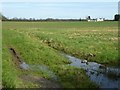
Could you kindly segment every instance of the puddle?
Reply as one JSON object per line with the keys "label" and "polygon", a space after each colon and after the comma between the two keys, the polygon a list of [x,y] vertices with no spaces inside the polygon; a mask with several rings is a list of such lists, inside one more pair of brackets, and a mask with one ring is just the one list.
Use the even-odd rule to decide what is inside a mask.
{"label": "puddle", "polygon": [[40,71],[47,74],[52,80],[57,81],[57,77],[54,73],[54,72],[49,69],[50,68],[44,65],[29,65],[31,70],[34,71]]}
{"label": "puddle", "polygon": [[29,70],[30,69],[29,65],[24,62],[23,61],[20,65],[20,68],[25,70]]}
{"label": "puddle", "polygon": [[57,76],[48,68],[50,67],[46,67],[48,66],[37,64],[39,65],[34,64],[36,65],[30,65],[25,63],[24,61],[16,51],[14,48],[9,48],[9,49],[11,52],[13,56],[15,61],[16,61],[17,64],[18,62],[19,68],[20,68],[24,70],[29,70],[36,71],[40,71],[47,74],[52,80],[57,81]]}
{"label": "puddle", "polygon": [[20,68],[24,70],[28,70],[37,71],[39,72],[40,71],[47,74],[52,80],[57,81],[57,77],[47,66],[43,65],[38,65],[40,64],[36,65],[29,65],[24,62],[21,64],[20,63]]}
{"label": "puddle", "polygon": [[86,72],[86,73],[90,79],[90,80],[94,82],[100,86],[100,88],[120,88],[120,67],[116,68],[118,67],[105,67],[102,65],[95,62],[87,62],[85,59],[84,61],[72,56],[64,54],[64,56],[68,58],[72,63],[69,65],[74,66],[79,68],[83,68]]}

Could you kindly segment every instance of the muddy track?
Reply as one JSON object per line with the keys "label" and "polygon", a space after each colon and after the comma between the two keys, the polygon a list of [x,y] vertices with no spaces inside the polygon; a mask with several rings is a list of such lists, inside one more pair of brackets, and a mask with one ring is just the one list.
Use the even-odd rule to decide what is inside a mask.
{"label": "muddy track", "polygon": [[[60,84],[59,86],[58,82],[49,80],[45,78],[32,75],[29,73],[26,75],[24,74],[18,77],[23,81],[23,83],[33,82],[31,83],[37,84],[39,88],[60,88]],[[23,60],[14,48],[9,48],[10,51],[12,55],[14,63],[15,63],[16,67],[20,68],[18,69],[23,69],[24,72],[24,69],[20,67],[20,65],[25,62]]]}
{"label": "muddy track", "polygon": [[38,85],[38,87],[45,88],[60,88],[60,86],[56,83],[58,82],[51,81],[41,77],[30,75],[25,75],[21,76],[22,80],[23,78],[25,82],[24,83],[28,82],[32,82]]}
{"label": "muddy track", "polygon": [[20,68],[20,64],[24,63],[23,62],[23,61],[20,56],[15,49],[10,47],[9,49],[12,55],[13,60],[15,64],[18,68]]}

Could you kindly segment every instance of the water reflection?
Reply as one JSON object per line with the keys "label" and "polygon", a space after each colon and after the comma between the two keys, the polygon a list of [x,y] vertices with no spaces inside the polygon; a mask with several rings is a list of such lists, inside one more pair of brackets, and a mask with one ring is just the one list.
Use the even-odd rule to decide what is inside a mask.
{"label": "water reflection", "polygon": [[91,80],[97,84],[100,85],[101,88],[120,88],[120,68],[110,67],[105,67],[102,65],[95,62],[88,62],[84,63],[86,62],[83,63],[83,61],[75,57],[68,55],[64,54],[72,63],[69,65],[74,66],[79,68],[83,68],[86,72],[87,76],[88,75],[90,79]]}

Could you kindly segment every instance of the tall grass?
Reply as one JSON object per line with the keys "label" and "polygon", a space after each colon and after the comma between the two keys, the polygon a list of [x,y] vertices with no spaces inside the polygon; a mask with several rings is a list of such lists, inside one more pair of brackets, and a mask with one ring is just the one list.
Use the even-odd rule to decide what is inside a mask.
{"label": "tall grass", "polygon": [[[24,30],[26,29],[20,28],[18,31],[22,33],[25,33],[32,38],[37,39],[37,40],[43,42],[41,43],[45,43],[54,48],[65,52],[71,54],[80,58],[85,59],[92,61],[96,61],[96,62],[105,64],[110,65],[118,65],[116,64],[120,63],[118,57],[118,31],[117,22],[46,22],[39,22],[41,23],[36,22],[34,28],[33,23],[26,23],[26,24],[30,25],[28,29]],[[16,26],[19,27],[19,25]],[[26,27],[26,25],[23,26]],[[12,26],[11,24],[10,26]],[[93,56],[90,56],[91,55]]]}
{"label": "tall grass", "polygon": [[[2,79],[4,88],[5,87],[15,87],[13,88],[20,87],[35,87],[33,82],[29,82],[25,83],[26,82],[19,77],[23,75],[29,74],[49,79],[51,78],[44,73],[40,71],[41,72],[23,71],[16,67],[13,60],[12,55],[9,51],[9,47],[13,47],[20,55],[21,57],[26,63],[35,65],[36,64],[45,65],[49,67],[58,77],[58,80],[61,86],[64,87],[69,88],[67,87],[76,88],[74,87],[80,88],[87,87],[91,88],[94,87],[98,87],[90,81],[86,75],[84,70],[69,66],[67,65],[70,63],[66,58],[61,55],[60,55],[59,51],[62,51],[80,58],[98,62],[100,63],[107,64],[117,65],[118,57],[117,59],[118,54],[117,49],[118,51],[117,28],[117,22],[96,22],[98,23],[90,22],[39,22],[3,22],[3,48],[2,46],[3,53],[2,57],[3,71],[3,78]],[[89,55],[93,55],[92,57]]]}
{"label": "tall grass", "polygon": [[[26,35],[26,33],[21,33],[15,30],[4,30],[3,33],[3,72],[3,86],[6,87],[15,87],[13,88],[20,87],[24,87],[24,81],[20,79],[20,76],[28,73],[29,74],[36,75],[40,77],[49,78],[47,79],[51,78],[44,73],[40,72],[25,72],[18,69],[16,67],[13,61],[12,62],[12,57],[10,52],[9,51],[9,47],[13,47],[21,56],[26,63],[35,65],[35,64],[39,65],[38,64],[42,65],[41,64],[48,66],[59,78],[58,80],[62,87],[81,87],[85,82],[89,82],[90,83],[85,85],[87,87],[91,86],[97,87],[89,81],[88,77],[86,75],[85,77],[85,72],[84,72],[80,69],[75,70],[77,71],[73,71],[77,68],[65,66],[65,68],[61,68],[62,65],[66,65],[71,62],[68,61],[68,60],[58,53],[59,52],[49,47],[43,43],[37,41],[37,40]],[[77,78],[76,75],[78,75],[70,72],[81,72],[82,75],[83,73],[84,79],[84,80],[81,84],[76,86],[76,83],[80,83],[80,80],[75,83],[75,81],[72,83],[68,81],[70,80],[66,78],[68,78],[74,79],[73,80]],[[27,86],[34,87],[29,85],[29,83],[26,83],[25,87],[29,87]],[[69,71],[69,74],[66,70],[66,67]],[[64,80],[66,79],[66,83],[65,81],[63,83],[63,78]],[[66,72],[67,74],[66,75],[63,74]],[[64,73],[61,73],[62,70]],[[69,85],[65,84],[68,83]],[[81,76],[78,77],[81,78]],[[73,77],[70,76],[72,75]],[[64,77],[62,76],[64,75]]]}

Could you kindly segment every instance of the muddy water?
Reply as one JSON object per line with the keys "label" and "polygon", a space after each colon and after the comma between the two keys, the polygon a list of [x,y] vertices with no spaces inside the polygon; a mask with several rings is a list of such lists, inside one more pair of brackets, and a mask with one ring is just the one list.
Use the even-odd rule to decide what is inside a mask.
{"label": "muddy water", "polygon": [[57,81],[57,77],[47,66],[38,64],[39,65],[35,64],[37,65],[29,65],[24,62],[21,64],[20,63],[20,68],[26,70],[38,71],[39,72],[40,71],[48,75],[52,80]]}
{"label": "muddy water", "polygon": [[64,54],[64,56],[66,56],[72,63],[69,65],[74,66],[79,68],[83,68],[86,72],[86,73],[90,79],[90,80],[94,82],[100,86],[100,88],[119,88],[120,90],[120,67],[104,67],[103,65],[93,62],[88,62],[84,61],[72,56]]}

